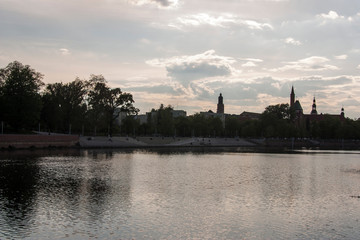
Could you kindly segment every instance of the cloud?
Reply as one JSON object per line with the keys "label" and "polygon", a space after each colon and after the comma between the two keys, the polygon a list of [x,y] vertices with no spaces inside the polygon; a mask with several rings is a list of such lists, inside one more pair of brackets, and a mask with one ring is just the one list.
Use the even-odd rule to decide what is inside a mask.
{"label": "cloud", "polygon": [[60,48],[62,49],[59,49],[60,54],[64,56],[69,55],[71,54],[70,50],[65,48]]}
{"label": "cloud", "polygon": [[[356,76],[347,76],[325,77],[316,75],[307,77],[285,78],[262,77],[251,79],[246,79],[235,77],[218,77],[214,78],[210,81],[202,80],[191,83],[191,86],[184,87],[180,82],[165,80],[161,83],[152,82],[156,79],[149,79],[140,83],[135,84],[129,80],[129,85],[126,90],[133,92],[137,100],[141,99],[145,104],[142,110],[148,111],[152,107],[157,107],[161,103],[176,105],[180,102],[180,105],[185,107],[189,114],[207,109],[216,110],[217,95],[221,92],[224,97],[225,108],[228,113],[238,114],[244,111],[263,112],[266,106],[281,103],[288,103],[291,86],[294,85],[296,97],[299,99],[306,113],[310,112],[314,93],[316,96],[318,107],[318,111],[325,113],[337,113],[343,104],[347,112],[358,112],[357,107],[360,101],[359,97],[360,91],[351,92],[358,84],[360,78]],[[345,102],[350,94],[352,97],[351,101]]]}
{"label": "cloud", "polygon": [[250,61],[249,61],[245,63],[240,66],[247,67],[256,67],[257,66],[254,62]]}
{"label": "cloud", "polygon": [[193,27],[197,27],[205,25],[216,27],[228,28],[230,24],[231,25],[239,25],[244,26],[250,29],[257,30],[264,30],[268,29],[272,30],[273,26],[268,23],[261,23],[254,20],[246,20],[242,19],[235,15],[226,13],[225,14],[221,14],[217,16],[212,16],[206,13],[200,13],[198,14],[190,15],[186,16],[178,17],[176,21],[169,24],[168,26],[180,29],[191,26]]}
{"label": "cloud", "polygon": [[238,59],[244,61],[259,62],[263,62],[263,60],[262,59],[252,58],[240,58]]}
{"label": "cloud", "polygon": [[188,83],[191,81],[200,79],[204,78],[220,76],[228,76],[236,74],[237,70],[235,70],[232,66],[236,61],[234,58],[216,55],[214,50],[210,50],[203,53],[195,55],[189,56],[176,56],[171,58],[165,59],[153,59],[145,62],[149,65],[157,67],[165,67],[167,71],[168,76],[175,80],[182,82]]}
{"label": "cloud", "polygon": [[357,69],[360,69],[360,63],[357,67]]}
{"label": "cloud", "polygon": [[138,6],[150,4],[155,5],[159,8],[164,8],[166,9],[175,8],[179,6],[179,0],[133,0],[129,2],[135,5],[140,5]]}
{"label": "cloud", "polygon": [[293,45],[298,46],[302,44],[301,42],[290,37],[289,37],[285,39],[284,40],[285,43]]}
{"label": "cloud", "polygon": [[343,16],[338,15],[338,13],[334,11],[329,11],[329,13],[327,14],[320,14],[319,16],[325,19],[332,19],[330,20],[342,19],[345,17]]}
{"label": "cloud", "polygon": [[143,38],[139,40],[139,43],[146,45],[152,44],[151,43],[151,41],[149,39]]}
{"label": "cloud", "polygon": [[288,62],[285,66],[278,68],[272,69],[269,71],[276,72],[282,72],[291,70],[304,71],[317,71],[334,70],[338,70],[339,68],[335,66],[327,64],[326,63],[330,61],[330,60],[324,57],[314,56],[311,57],[303,59],[293,62]]}
{"label": "cloud", "polygon": [[346,60],[348,56],[345,54],[343,55],[341,55],[335,56],[335,59],[342,60]]}

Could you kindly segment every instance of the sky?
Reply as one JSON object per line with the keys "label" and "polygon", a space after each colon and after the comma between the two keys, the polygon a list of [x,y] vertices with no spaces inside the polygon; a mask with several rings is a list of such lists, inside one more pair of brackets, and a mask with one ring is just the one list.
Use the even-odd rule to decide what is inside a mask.
{"label": "sky", "polygon": [[103,75],[111,87],[120,87],[122,91],[131,93],[140,112],[144,113],[163,104],[187,111],[188,115],[203,111],[216,110],[217,99],[221,92],[224,98],[225,112],[231,114],[239,114],[244,111],[263,113],[266,106],[289,102],[291,87],[295,89],[296,99],[300,101],[305,113],[311,113],[312,97],[316,97],[318,113],[339,114],[343,106],[346,116],[353,119],[360,118],[360,0],[143,0],[0,0],[0,69],[17,60],[44,74],[43,82],[48,83],[74,81],[77,77],[88,80],[91,74]]}

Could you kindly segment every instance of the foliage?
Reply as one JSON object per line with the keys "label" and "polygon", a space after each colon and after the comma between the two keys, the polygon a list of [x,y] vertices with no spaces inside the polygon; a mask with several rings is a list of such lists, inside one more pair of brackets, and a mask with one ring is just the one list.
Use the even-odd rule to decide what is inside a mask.
{"label": "foliage", "polygon": [[110,88],[107,84],[106,80],[101,76],[97,76],[93,75],[89,81],[90,88],[88,96],[89,98],[89,107],[92,114],[95,119],[99,119],[102,118],[107,124],[109,131],[109,135],[111,136],[113,132],[114,121],[118,118],[121,112],[128,114],[133,114],[138,112],[139,110],[133,106],[134,101],[132,95],[129,93],[125,93],[120,90],[120,88]]}
{"label": "foliage", "polygon": [[144,128],[152,134],[156,134],[155,135],[159,134],[163,136],[170,136],[174,135],[175,131],[175,124],[172,113],[173,109],[174,108],[170,105],[166,107],[165,108],[163,104],[161,104],[159,108],[155,110],[156,109],[152,109],[148,116],[147,124],[142,126]]}
{"label": "foliage", "polygon": [[50,131],[61,132],[67,132],[71,129],[76,132],[80,132],[82,128],[85,123],[85,115],[87,110],[86,101],[85,102],[87,91],[87,82],[81,80],[77,78],[73,81],[66,84],[60,83],[48,84],[42,96],[43,105],[42,114],[42,119]]}
{"label": "foliage", "polygon": [[30,130],[39,122],[41,109],[42,107],[40,94],[39,93],[40,89],[44,84],[42,81],[43,74],[37,72],[28,65],[24,65],[19,62],[15,61],[8,64],[8,66],[0,70],[0,85],[1,89],[0,93],[1,111],[1,120],[4,121],[16,132]]}

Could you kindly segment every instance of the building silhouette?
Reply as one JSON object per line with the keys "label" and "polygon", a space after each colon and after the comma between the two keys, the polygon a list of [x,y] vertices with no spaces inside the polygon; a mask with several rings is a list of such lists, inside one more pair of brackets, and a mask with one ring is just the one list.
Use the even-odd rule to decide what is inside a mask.
{"label": "building silhouette", "polygon": [[295,94],[293,86],[292,87],[290,95],[290,108],[294,111],[295,115],[295,119],[296,119],[298,123],[305,121],[308,123],[314,121],[319,121],[323,120],[325,116],[339,119],[339,120],[343,121],[345,118],[344,108],[341,109],[341,113],[339,114],[318,114],[317,109],[316,100],[314,96],[313,100],[312,109],[310,113],[311,114],[304,114],[303,111],[302,107],[299,100],[295,100]]}
{"label": "building silhouette", "polygon": [[313,115],[317,115],[316,104],[315,96],[314,95],[313,101],[312,110],[310,114]]}
{"label": "building silhouette", "polygon": [[295,95],[293,85],[292,87],[290,97],[290,107],[293,107],[295,102]]}
{"label": "building silhouette", "polygon": [[223,114],[224,112],[224,107],[222,94],[220,93],[219,97],[218,97],[217,112],[218,113],[219,113]]}

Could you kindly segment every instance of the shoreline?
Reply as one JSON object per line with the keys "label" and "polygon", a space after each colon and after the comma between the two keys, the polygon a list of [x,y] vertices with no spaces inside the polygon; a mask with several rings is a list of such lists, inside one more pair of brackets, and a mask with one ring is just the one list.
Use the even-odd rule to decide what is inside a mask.
{"label": "shoreline", "polygon": [[275,149],[289,151],[293,150],[306,149],[333,150],[360,150],[360,140],[328,139],[296,139],[252,138],[213,138],[191,137],[111,137],[113,138],[99,136],[95,137],[88,136],[64,135],[43,135],[0,135],[0,150],[6,150],[29,149],[45,149],[58,148],[101,149],[105,148],[120,149],[137,149],[160,148],[178,149],[181,148],[240,148],[256,150],[271,150]]}

